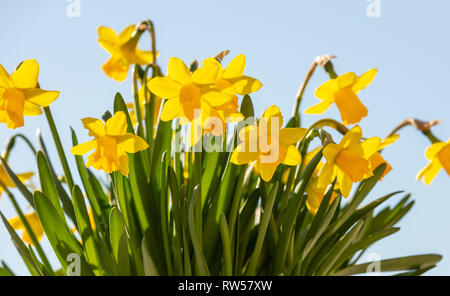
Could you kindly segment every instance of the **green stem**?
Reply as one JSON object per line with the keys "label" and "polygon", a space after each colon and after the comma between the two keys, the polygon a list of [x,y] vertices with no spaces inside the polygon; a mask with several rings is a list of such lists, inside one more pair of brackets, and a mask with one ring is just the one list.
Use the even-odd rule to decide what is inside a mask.
{"label": "green stem", "polygon": [[44,111],[54,140],[61,163],[62,167],[63,167],[65,178],[68,185],[70,191],[72,191],[74,184],[73,178],[69,167],[59,135],[57,131],[55,123],[51,112],[49,107],[43,107]]}
{"label": "green stem", "polygon": [[301,85],[298,93],[296,97],[296,103],[295,103],[292,116],[295,117],[300,123],[300,116],[299,112],[300,106],[302,100],[303,94],[309,81],[313,74],[316,68],[317,64],[315,60],[310,67],[304,80]]}

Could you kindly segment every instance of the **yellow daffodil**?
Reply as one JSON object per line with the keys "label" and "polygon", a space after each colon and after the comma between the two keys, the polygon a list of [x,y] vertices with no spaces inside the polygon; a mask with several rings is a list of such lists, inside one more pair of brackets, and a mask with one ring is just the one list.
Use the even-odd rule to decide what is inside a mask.
{"label": "yellow daffodil", "polygon": [[[13,188],[17,187],[6,171],[3,166],[0,165],[0,180],[3,184],[4,186],[12,188]],[[25,182],[29,180],[34,174],[33,172],[24,172],[26,173],[16,174],[16,175],[20,181]],[[2,186],[0,186],[0,198],[1,196],[4,190]]]}
{"label": "yellow daffodil", "polygon": [[275,171],[279,164],[291,165],[298,165],[301,161],[301,156],[298,150],[293,144],[299,141],[306,134],[306,129],[300,128],[280,128],[283,123],[283,117],[279,108],[275,106],[270,106],[264,113],[257,124],[246,127],[240,131],[240,137],[244,142],[238,145],[234,151],[231,158],[231,162],[238,165],[247,164],[256,161],[255,168],[263,180],[267,182],[271,180]]}
{"label": "yellow daffodil", "polygon": [[450,177],[450,139],[446,142],[439,142],[435,143],[428,147],[425,153],[426,158],[431,162],[417,174],[417,181],[424,177],[424,183],[429,185],[441,169],[442,167]]}
{"label": "yellow daffodil", "polygon": [[[392,170],[392,166],[383,158],[379,152],[374,153],[369,159],[371,166],[373,169],[377,168],[377,167],[385,162],[386,166],[385,170],[383,173],[380,177],[380,181]],[[387,138],[382,141],[378,150],[379,151],[390,145],[396,141],[399,137],[398,133],[393,135]]]}
{"label": "yellow daffodil", "polygon": [[[24,214],[25,218],[30,225],[30,226],[38,241],[42,239],[44,232],[44,230],[41,224],[38,216],[37,213],[33,212],[34,213]],[[30,245],[34,245],[29,233],[27,231],[19,216],[14,218],[8,220],[8,221],[12,228],[17,231],[23,231],[22,238],[22,240],[26,243]]]}
{"label": "yellow daffodil", "polygon": [[[313,174],[308,183],[306,189],[307,197],[306,204],[307,208],[312,215],[316,214],[323,200],[327,188],[325,187],[318,187],[318,176],[315,174]],[[328,204],[332,204],[337,195],[334,191]],[[336,187],[335,185],[335,189],[337,189]]]}
{"label": "yellow daffodil", "polygon": [[328,81],[319,86],[315,91],[315,96],[321,100],[321,102],[305,110],[305,114],[320,114],[326,111],[332,103],[336,104],[341,116],[344,125],[358,123],[363,117],[367,116],[368,112],[367,108],[363,105],[357,95],[359,91],[363,89],[371,83],[377,73],[377,69],[372,69],[358,77],[355,73],[351,72],[342,75]]}
{"label": "yellow daffodil", "polygon": [[42,114],[41,107],[49,106],[53,101],[57,99],[59,95],[59,91],[48,91],[40,89],[38,85],[39,65],[35,59],[30,59],[23,62],[16,71],[9,75],[1,64],[0,67],[0,122],[6,123],[7,127],[13,129],[24,126],[24,115],[29,116],[34,116]]}
{"label": "yellow daffodil", "polygon": [[362,136],[362,130],[358,125],[349,130],[345,135],[339,144],[329,144],[324,148],[323,152],[326,162],[320,172],[318,183],[319,188],[327,187],[336,177],[339,184],[340,190],[344,197],[348,197],[352,187],[353,183],[359,182],[368,177],[372,176],[372,168],[369,160],[372,155],[378,152],[381,141],[379,137],[372,137],[361,142]]}
{"label": "yellow daffodil", "polygon": [[113,29],[103,26],[98,28],[98,36],[99,34],[98,42],[107,52],[111,54],[111,58],[102,66],[102,68],[106,75],[114,80],[122,82],[126,79],[130,65],[133,64],[145,65],[151,63],[153,60],[153,56],[151,51],[144,51],[137,48],[138,42],[142,31],[136,29],[136,25],[131,25],[127,27],[118,35],[116,33]]}
{"label": "yellow daffodil", "polygon": [[71,149],[72,154],[77,155],[83,155],[94,149],[96,150],[88,157],[87,167],[93,166],[96,169],[105,171],[107,173],[111,173],[119,170],[122,175],[128,175],[129,169],[129,161],[127,153],[135,153],[148,148],[148,144],[141,138],[131,133],[127,133],[127,126],[125,112],[119,111],[104,124],[101,120],[93,118],[86,118],[82,119],[84,127],[89,130],[89,135],[96,138],[92,140],[75,146]]}

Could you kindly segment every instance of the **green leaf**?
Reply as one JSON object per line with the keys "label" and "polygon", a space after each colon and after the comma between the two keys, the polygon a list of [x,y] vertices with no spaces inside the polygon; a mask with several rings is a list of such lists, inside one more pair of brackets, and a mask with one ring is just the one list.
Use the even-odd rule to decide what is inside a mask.
{"label": "green leaf", "polygon": [[[380,262],[380,268],[382,272],[393,271],[412,270],[419,269],[423,269],[434,266],[437,263],[442,259],[442,255],[432,254],[426,254],[422,255],[418,255],[397,258],[382,260]],[[370,265],[374,263],[369,262],[367,263],[351,266],[336,272],[332,275],[339,276],[343,276],[366,273]]]}
{"label": "green leaf", "polygon": [[122,215],[119,210],[115,207],[113,207],[110,213],[110,228],[110,239],[112,251],[114,257],[118,268],[119,275],[131,275],[129,258],[127,238],[125,224]]}
{"label": "green leaf", "polygon": [[64,270],[65,270],[69,267],[68,258],[69,254],[79,254],[81,266],[80,267],[81,275],[92,275],[92,272],[85,259],[83,250],[64,220],[60,216],[58,212],[48,198],[44,196],[41,192],[35,190],[34,197],[34,203],[36,207],[36,211],[50,243]]}
{"label": "green leaf", "polygon": [[244,95],[243,99],[241,104],[240,111],[244,116],[245,118],[254,117],[254,109],[252,101],[249,95]]}

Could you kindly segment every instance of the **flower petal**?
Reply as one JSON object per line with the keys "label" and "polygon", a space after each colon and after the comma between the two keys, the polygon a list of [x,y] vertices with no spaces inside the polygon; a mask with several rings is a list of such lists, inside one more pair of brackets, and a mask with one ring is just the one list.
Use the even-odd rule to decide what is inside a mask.
{"label": "flower petal", "polygon": [[257,91],[262,87],[262,83],[257,79],[247,76],[242,76],[238,78],[229,79],[230,84],[231,82],[231,87],[233,91],[240,95],[244,95],[256,92]]}
{"label": "flower petal", "polygon": [[319,103],[308,108],[303,112],[306,114],[321,114],[325,112],[330,106],[333,102],[332,100],[324,100],[320,102]]}
{"label": "flower petal", "polygon": [[138,136],[130,133],[127,134],[122,136],[118,136],[118,144],[119,148],[129,153],[135,153],[144,150],[146,150],[149,146],[145,141],[145,140]]}
{"label": "flower petal", "polygon": [[234,99],[234,95],[227,94],[217,91],[211,91],[204,93],[201,97],[210,105],[214,107],[215,107],[226,104]]}
{"label": "flower petal", "polygon": [[11,87],[13,82],[12,78],[11,77],[7,71],[6,71],[2,65],[0,65],[0,87],[7,88]]}
{"label": "flower petal", "polygon": [[339,145],[343,148],[347,148],[356,144],[360,142],[362,138],[362,130],[360,126],[358,125],[356,125],[345,134],[341,141]]}
{"label": "flower petal", "polygon": [[223,73],[223,78],[227,79],[236,78],[243,76],[246,63],[246,60],[244,54],[241,54],[237,56],[228,64]]}
{"label": "flower petal", "polygon": [[278,162],[272,163],[262,163],[258,160],[256,164],[257,169],[261,177],[265,182],[269,182],[272,178],[275,172],[278,165]]}
{"label": "flower petal", "polygon": [[130,64],[128,62],[121,58],[119,58],[112,56],[106,63],[102,65],[102,69],[107,76],[115,80],[120,82],[124,81],[127,77]]}
{"label": "flower petal", "polygon": [[81,119],[82,122],[85,128],[89,130],[89,135],[97,138],[105,135],[106,131],[105,125],[104,124],[101,120],[94,118],[87,117],[89,118],[85,118]]}
{"label": "flower petal", "polygon": [[180,104],[179,99],[175,98],[176,99],[166,100],[163,106],[163,109],[161,113],[161,120],[164,121],[169,121],[175,118],[180,116]]}
{"label": "flower petal", "polygon": [[34,59],[30,59],[24,61],[20,66],[11,76],[14,82],[14,87],[23,89],[30,88],[35,88],[37,84],[38,80],[39,70],[39,66],[38,62]]}
{"label": "flower petal", "polygon": [[400,136],[399,134],[394,134],[384,139],[380,145],[379,150],[381,150],[390,145],[394,143]]}
{"label": "flower petal", "polygon": [[188,68],[185,64],[181,59],[175,57],[171,57],[169,60],[168,67],[168,75],[170,78],[183,85],[188,84],[192,82],[192,77],[190,72]]}
{"label": "flower petal", "polygon": [[247,150],[246,147],[245,143],[240,143],[233,152],[230,161],[235,164],[238,165],[248,164],[249,163],[256,160],[258,156],[257,152],[250,152],[248,148]]}
{"label": "flower petal", "polygon": [[98,36],[99,34],[99,39],[101,39],[106,42],[113,44],[117,44],[119,40],[117,35],[115,31],[112,28],[101,26],[97,28]]}
{"label": "flower petal", "polygon": [[262,116],[263,117],[267,119],[270,123],[270,120],[268,119],[274,118],[278,118],[279,120],[279,126],[281,127],[283,124],[283,118],[282,114],[280,110],[277,106],[273,105],[266,109]]}
{"label": "flower petal", "polygon": [[27,101],[25,101],[24,107],[23,114],[27,116],[36,116],[42,114],[42,110],[40,106],[29,102]]}
{"label": "flower petal", "polygon": [[215,63],[208,63],[199,68],[192,74],[192,78],[195,83],[200,85],[213,84],[219,79],[222,74],[222,66],[217,62]]}
{"label": "flower petal", "polygon": [[136,25],[133,24],[128,26],[124,29],[123,30],[118,37],[119,43],[122,44],[126,43],[131,37],[136,28]]}
{"label": "flower petal", "polygon": [[96,144],[96,140],[93,140],[83,143],[80,144],[73,147],[72,146],[71,153],[74,155],[83,155],[96,148],[97,142]]}
{"label": "flower petal", "polygon": [[44,107],[48,106],[59,97],[59,91],[50,91],[44,90],[37,88],[33,88],[25,90],[24,89],[24,93],[27,101],[34,104]]}
{"label": "flower petal", "polygon": [[358,77],[357,76],[354,72],[348,72],[346,73],[341,75],[336,78],[337,82],[338,82],[339,88],[345,88],[345,87],[353,85],[355,83],[356,83]]}
{"label": "flower petal", "polygon": [[160,98],[171,99],[175,97],[179,96],[181,87],[181,85],[174,80],[168,77],[157,77],[150,80],[147,85],[151,92],[153,93]]}
{"label": "flower petal", "polygon": [[283,145],[290,145],[296,143],[302,139],[308,130],[304,128],[282,128],[279,133],[280,144]]}
{"label": "flower petal", "polygon": [[343,196],[346,198],[350,195],[350,193],[353,183],[351,179],[345,173],[341,171],[338,171],[337,174],[337,182],[338,180],[340,190]]}
{"label": "flower petal", "polygon": [[431,184],[432,181],[438,173],[442,167],[440,163],[437,159],[433,159],[429,164],[418,173],[416,179],[419,180],[423,177],[424,178],[423,182],[427,185]]}
{"label": "flower petal", "polygon": [[301,155],[299,151],[294,145],[290,145],[287,149],[286,151],[286,155],[283,161],[283,164],[292,166],[297,165],[301,163]]}
{"label": "flower petal", "polygon": [[364,140],[360,145],[362,149],[362,155],[367,159],[379,151],[379,148],[381,143],[381,139],[377,137],[371,137],[371,138]]}
{"label": "flower petal", "polygon": [[375,68],[368,71],[357,78],[357,82],[354,84],[352,88],[355,93],[357,93],[361,90],[368,86],[373,80],[375,77],[377,73],[377,68]]}
{"label": "flower petal", "polygon": [[443,142],[438,142],[433,144],[427,148],[425,153],[425,157],[430,160],[432,159],[440,152],[443,147],[447,145],[447,143]]}
{"label": "flower petal", "polygon": [[124,135],[127,131],[127,121],[125,113],[122,111],[120,111],[115,113],[112,117],[108,119],[105,126],[106,126],[106,134],[108,135],[115,136]]}
{"label": "flower petal", "polygon": [[318,182],[318,186],[319,188],[326,187],[333,182],[333,181],[336,176],[335,162],[333,161],[327,161],[320,171]]}
{"label": "flower petal", "polygon": [[128,176],[129,172],[129,160],[128,155],[124,154],[126,155],[122,155],[119,159],[120,166],[119,168],[119,172],[124,176]]}
{"label": "flower petal", "polygon": [[332,101],[334,97],[334,93],[338,91],[339,87],[338,83],[336,79],[330,79],[322,84],[316,89],[314,93],[316,97],[322,100]]}

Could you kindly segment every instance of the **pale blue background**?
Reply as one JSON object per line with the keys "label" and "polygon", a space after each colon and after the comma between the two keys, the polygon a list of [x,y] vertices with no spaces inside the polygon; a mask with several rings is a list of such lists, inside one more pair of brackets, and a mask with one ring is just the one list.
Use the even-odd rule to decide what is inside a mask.
{"label": "pale blue background", "polygon": [[[81,18],[69,18],[66,13],[69,2],[63,0],[31,1],[3,1],[0,5],[0,62],[10,73],[19,61],[36,57],[41,67],[39,78],[42,88],[61,90],[61,96],[51,107],[68,154],[70,147],[69,125],[74,127],[82,141],[87,139],[87,133],[81,127],[80,118],[88,116],[100,117],[106,108],[111,109],[114,93],[119,90],[130,101],[130,79],[121,84],[107,78],[100,68],[109,56],[97,44],[97,25],[107,25],[119,31],[127,25],[149,18],[154,21],[157,31],[157,47],[161,53],[159,62],[165,70],[169,56],[177,56],[188,62],[196,58],[200,60],[214,55],[225,48],[232,51],[225,63],[238,53],[245,53],[247,60],[246,73],[259,78],[264,84],[263,88],[252,97],[258,114],[271,104],[277,104],[286,116],[290,115],[295,95],[315,55],[330,53],[340,57],[334,62],[337,73],[353,71],[359,74],[373,67],[379,67],[379,73],[371,86],[359,94],[370,115],[361,121],[366,136],[385,136],[394,126],[407,117],[413,116],[422,119],[442,119],[443,123],[435,128],[434,132],[445,141],[450,135],[450,95],[448,91],[450,82],[449,1],[381,0],[381,18],[370,18],[365,14],[369,2],[363,0],[259,1],[104,1],[81,0]],[[412,211],[400,224],[402,230],[370,249],[385,258],[422,253],[441,253],[445,259],[429,274],[450,275],[450,182],[448,177],[442,170],[431,186],[415,181],[415,175],[425,165],[424,150],[429,144],[428,140],[410,127],[402,131],[400,140],[386,150],[384,155],[394,168],[373,193],[371,199],[399,189],[404,189],[413,194],[416,204]],[[21,132],[35,139],[35,129],[40,127],[49,145],[51,140],[45,116],[26,118],[26,126],[13,131],[0,124],[0,143],[16,132]],[[0,257],[21,274],[27,272],[4,228],[0,225]],[[20,144],[12,155],[10,163],[17,172],[35,168],[34,159],[24,145]],[[318,101],[313,96],[313,89],[328,78],[319,68],[306,91],[302,110]],[[7,197],[3,195],[0,208],[9,217],[16,216]],[[340,119],[334,105],[324,116]],[[310,124],[322,116],[309,116],[303,118],[305,124]],[[142,46],[149,47],[148,37],[144,37]],[[57,164],[56,151],[51,152]]]}

